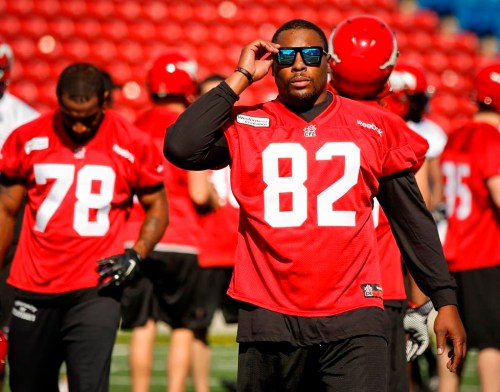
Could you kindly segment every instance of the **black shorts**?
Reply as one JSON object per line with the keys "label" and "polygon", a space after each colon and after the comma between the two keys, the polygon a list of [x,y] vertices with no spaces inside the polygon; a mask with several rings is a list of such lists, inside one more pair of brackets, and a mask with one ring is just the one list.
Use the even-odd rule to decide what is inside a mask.
{"label": "black shorts", "polygon": [[203,314],[200,324],[203,328],[208,328],[213,320],[214,314],[217,309],[221,309],[225,322],[229,324],[237,323],[238,319],[239,302],[227,295],[227,291],[233,271],[233,267],[211,267],[209,268],[201,268],[200,275],[200,280],[195,300],[198,308]]}
{"label": "black shorts", "polygon": [[142,276],[135,282],[125,288],[121,299],[122,329],[126,330],[145,325],[148,319],[165,322],[173,328],[181,328],[196,329],[201,328],[201,323],[203,319],[201,312],[197,311],[197,305],[194,300],[199,289],[200,271],[197,255],[192,254],[165,252],[158,252],[154,251],[141,264]]}
{"label": "black shorts", "polygon": [[69,384],[75,391],[89,391],[104,392],[109,390],[109,378],[112,354],[120,319],[120,303],[113,298],[98,296],[96,288],[93,288],[52,295],[42,295],[16,291],[9,336],[8,354],[10,370],[10,386],[12,391],[57,391],[60,368],[64,361],[66,365]]}
{"label": "black shorts", "polygon": [[384,301],[384,309],[387,316],[387,327],[389,342],[388,353],[389,357],[388,376],[388,391],[409,391],[409,379],[407,370],[406,353],[406,338],[404,329],[403,320],[405,310],[404,306],[392,306]]}
{"label": "black shorts", "polygon": [[458,285],[457,294],[459,312],[467,334],[467,342],[468,348],[474,348],[478,349],[493,348],[500,349],[500,308],[499,304],[500,292],[499,282],[500,280],[500,266],[492,267],[452,273]]}
{"label": "black shorts", "polygon": [[387,391],[387,343],[384,338],[375,336],[358,336],[337,341],[304,347],[296,347],[287,342],[256,342],[239,343],[237,391],[285,391],[289,392],[316,391],[334,391],[353,392],[366,391],[383,392]]}

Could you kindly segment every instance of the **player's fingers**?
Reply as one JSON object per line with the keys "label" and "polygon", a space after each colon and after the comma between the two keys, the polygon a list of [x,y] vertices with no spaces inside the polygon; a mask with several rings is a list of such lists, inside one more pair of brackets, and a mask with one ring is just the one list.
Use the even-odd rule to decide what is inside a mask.
{"label": "player's fingers", "polygon": [[446,335],[444,332],[436,331],[436,342],[437,354],[440,355],[444,353],[446,348]]}
{"label": "player's fingers", "polygon": [[416,358],[416,354],[418,347],[418,346],[414,341],[410,340],[406,342],[406,356],[407,362],[411,362],[412,361]]}
{"label": "player's fingers", "polygon": [[454,339],[453,342],[453,347],[450,351],[449,355],[450,359],[447,364],[448,369],[452,372],[456,372],[461,365],[465,359],[466,353],[466,342],[460,339]]}
{"label": "player's fingers", "polygon": [[421,340],[417,350],[416,355],[417,357],[423,354],[429,345],[429,341],[427,340],[423,340],[422,342]]}

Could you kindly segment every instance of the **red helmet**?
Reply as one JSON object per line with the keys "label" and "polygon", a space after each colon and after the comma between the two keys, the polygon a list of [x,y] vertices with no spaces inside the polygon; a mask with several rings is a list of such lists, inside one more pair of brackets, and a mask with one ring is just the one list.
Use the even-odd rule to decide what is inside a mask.
{"label": "red helmet", "polygon": [[389,78],[389,82],[392,92],[383,98],[381,103],[390,110],[402,117],[407,116],[410,110],[411,98],[417,94],[423,94],[427,95],[427,91],[428,85],[424,69],[418,66],[398,61],[395,66],[394,69]]}
{"label": "red helmet", "polygon": [[477,102],[480,103],[491,106],[494,111],[500,114],[500,62],[495,62],[481,68],[476,75],[474,82],[475,93]]}
{"label": "red helmet", "polygon": [[11,75],[11,70],[13,62],[13,53],[11,47],[1,39],[0,40],[0,87],[2,94],[6,86],[10,83]]}
{"label": "red helmet", "polygon": [[342,95],[355,99],[362,99],[366,100],[374,98],[388,88],[387,81],[393,69],[398,55],[397,44],[394,32],[382,19],[369,15],[361,15],[348,18],[338,24],[332,31],[329,38],[329,49],[331,56],[330,64],[332,72],[332,86]]}
{"label": "red helmet", "polygon": [[180,53],[171,51],[160,55],[154,62],[148,73],[148,83],[149,89],[152,94],[156,94],[160,96],[175,95],[187,96],[196,94],[198,89],[196,79],[197,65],[196,61],[192,60]]}
{"label": "red helmet", "polygon": [[4,376],[6,359],[8,347],[7,339],[3,331],[1,329],[0,331],[0,377]]}

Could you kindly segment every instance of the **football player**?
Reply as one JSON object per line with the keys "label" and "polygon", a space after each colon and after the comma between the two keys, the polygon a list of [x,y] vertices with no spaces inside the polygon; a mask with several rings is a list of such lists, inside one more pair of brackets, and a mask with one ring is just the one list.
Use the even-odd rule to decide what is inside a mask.
{"label": "football player", "polygon": [[[204,316],[199,304],[200,280],[200,269],[198,262],[200,228],[198,219],[200,214],[216,209],[218,198],[206,172],[181,170],[165,160],[163,178],[169,203],[169,226],[151,254],[144,262],[143,275],[135,284],[126,289],[122,301],[122,329],[132,330],[129,359],[131,371],[131,379],[134,391],[149,391],[153,356],[153,347],[158,321],[166,322],[172,329],[168,358],[167,373],[169,391],[184,391],[188,375],[192,367],[192,356],[195,330],[201,329]],[[153,137],[157,151],[161,151],[166,128],[175,121],[181,112],[195,100],[198,92],[196,77],[197,63],[178,51],[167,51],[154,59],[147,74],[147,85],[153,106],[138,117],[134,124]],[[132,241],[139,233],[142,211],[137,203],[127,224],[126,247],[133,245]],[[195,384],[202,384],[206,390],[209,382],[206,372],[199,373],[196,366],[193,375]]]}
{"label": "football player", "polygon": [[[19,391],[58,390],[60,366],[65,362],[70,390],[108,391],[111,356],[120,319],[119,297],[124,285],[134,279],[142,261],[160,238],[167,224],[167,205],[163,183],[162,159],[151,138],[110,109],[105,109],[106,93],[105,81],[100,70],[89,63],[75,63],[62,70],[57,85],[58,108],[14,130],[5,141],[0,157],[0,261],[10,243],[17,214],[25,195],[27,200],[19,242],[14,257],[8,281],[16,290],[9,335],[10,389]],[[135,192],[146,212],[133,247],[124,252],[121,234]]]}
{"label": "football player", "polygon": [[[385,314],[376,240],[372,214],[373,197],[378,196],[409,259],[408,264],[438,308],[439,347],[444,347],[445,336],[453,340],[455,353],[448,365],[453,372],[461,362],[465,348],[465,333],[457,312],[453,281],[448,273],[433,220],[424,203],[410,170],[418,162],[398,121],[381,109],[333,94],[327,89],[329,69],[328,39],[320,28],[307,20],[297,19],[285,23],[275,33],[271,41],[257,39],[243,48],[233,74],[190,106],[166,132],[164,152],[169,160],[186,169],[206,169],[230,165],[232,190],[240,207],[239,237],[229,295],[241,301],[237,337],[239,343],[238,390],[386,390],[388,367]],[[279,97],[271,101],[248,107],[234,105],[246,88],[264,78],[272,70]]]}
{"label": "football player", "polygon": [[[441,157],[441,166],[444,182],[444,195],[448,225],[444,243],[444,252],[450,270],[457,281],[459,309],[467,331],[467,345],[478,350],[477,361],[477,369],[482,391],[500,391],[500,340],[499,329],[500,321],[499,290],[498,282],[500,278],[500,153],[500,62],[496,61],[485,65],[478,69],[474,82],[474,100],[477,104],[477,111],[470,122],[449,134],[448,141]],[[444,367],[443,358],[438,358],[439,380],[439,392],[459,391],[460,378],[446,373]]]}

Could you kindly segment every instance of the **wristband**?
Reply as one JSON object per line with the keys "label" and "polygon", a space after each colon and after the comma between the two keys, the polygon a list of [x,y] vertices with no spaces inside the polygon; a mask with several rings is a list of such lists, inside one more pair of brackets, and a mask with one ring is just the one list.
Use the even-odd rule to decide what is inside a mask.
{"label": "wristband", "polygon": [[235,72],[239,72],[243,74],[247,79],[250,86],[253,82],[253,77],[249,71],[241,67],[237,67],[235,70]]}

